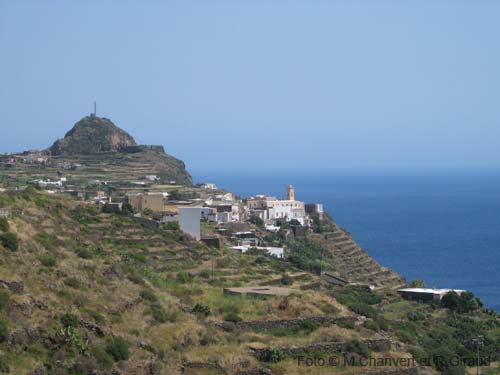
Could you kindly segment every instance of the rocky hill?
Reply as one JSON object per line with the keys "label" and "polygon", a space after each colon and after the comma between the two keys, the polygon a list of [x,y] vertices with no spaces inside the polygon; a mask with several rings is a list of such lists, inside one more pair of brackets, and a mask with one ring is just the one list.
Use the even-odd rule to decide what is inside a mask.
{"label": "rocky hill", "polygon": [[7,155],[0,155],[0,171],[8,169],[9,178],[20,178],[21,183],[26,177],[30,179],[43,178],[57,178],[60,172],[65,172],[71,180],[71,183],[80,186],[95,180],[115,182],[121,184],[133,183],[147,175],[155,175],[159,177],[161,182],[165,184],[192,185],[192,177],[186,169],[184,162],[166,153],[163,146],[151,145],[138,145],[132,136],[114,124],[111,120],[90,115],[78,121],[66,135],[44,151],[27,151],[21,154]]}
{"label": "rocky hill", "polygon": [[57,140],[49,149],[53,156],[64,155],[84,155],[115,151],[123,151],[127,147],[136,145],[134,138],[126,132],[114,124],[111,120],[90,115],[82,119],[75,124],[71,130],[67,132],[64,138]]}

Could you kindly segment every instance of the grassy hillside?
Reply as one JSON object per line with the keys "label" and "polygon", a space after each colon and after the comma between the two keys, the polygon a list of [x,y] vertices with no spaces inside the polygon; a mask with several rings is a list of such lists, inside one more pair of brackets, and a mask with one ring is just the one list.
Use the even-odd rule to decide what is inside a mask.
{"label": "grassy hillside", "polygon": [[[362,373],[384,369],[393,370],[394,366],[365,366],[306,367],[298,364],[299,356],[319,358],[368,355],[374,358],[409,358],[413,355],[421,361],[435,353],[445,355],[462,350],[471,350],[467,343],[473,334],[482,333],[487,340],[485,349],[498,361],[500,334],[498,316],[475,312],[453,312],[434,306],[403,301],[389,288],[370,293],[355,289],[330,287],[300,261],[289,262],[272,258],[256,251],[244,255],[227,248],[213,249],[192,241],[176,229],[149,229],[122,215],[100,213],[94,206],[29,189],[18,193],[0,193],[0,207],[12,208],[13,217],[0,223],[0,363],[0,371],[21,374],[253,374],[261,373],[298,374]],[[293,289],[289,296],[258,298],[223,295],[223,287],[273,285]],[[464,367],[447,369],[430,362],[423,372],[434,372],[433,366],[448,373],[463,373]],[[321,258],[334,269],[339,266],[333,256]],[[314,234],[300,240],[311,245],[317,239]],[[299,246],[296,258],[303,259]]]}

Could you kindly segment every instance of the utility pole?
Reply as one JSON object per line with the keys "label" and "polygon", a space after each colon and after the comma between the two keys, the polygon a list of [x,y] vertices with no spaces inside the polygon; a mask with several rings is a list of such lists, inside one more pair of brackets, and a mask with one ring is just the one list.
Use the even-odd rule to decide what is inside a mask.
{"label": "utility pole", "polygon": [[480,347],[484,345],[484,338],[485,337],[481,336],[476,337],[478,338],[472,339],[472,343],[475,344],[476,344],[477,354],[477,375],[480,375],[480,369],[479,371],[480,365]]}

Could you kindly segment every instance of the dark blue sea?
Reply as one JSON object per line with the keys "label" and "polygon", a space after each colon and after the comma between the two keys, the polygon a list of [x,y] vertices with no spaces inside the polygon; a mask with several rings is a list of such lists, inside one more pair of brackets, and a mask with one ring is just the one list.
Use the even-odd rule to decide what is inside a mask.
{"label": "dark blue sea", "polygon": [[423,279],[428,287],[444,287],[466,289],[481,297],[487,307],[500,311],[500,171],[494,172],[460,173],[368,173],[358,174],[341,172],[315,173],[284,172],[278,173],[194,173],[194,179],[198,182],[214,182],[221,187],[245,197],[264,193],[284,197],[286,184],[295,184],[296,199],[308,202],[321,202],[339,225],[350,232],[355,240],[373,257],[380,263],[395,270],[408,280]]}

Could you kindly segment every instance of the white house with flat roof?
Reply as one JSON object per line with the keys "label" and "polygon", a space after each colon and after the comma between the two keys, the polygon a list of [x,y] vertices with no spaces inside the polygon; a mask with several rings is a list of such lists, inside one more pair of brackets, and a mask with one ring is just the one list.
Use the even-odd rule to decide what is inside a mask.
{"label": "white house with flat roof", "polygon": [[425,301],[440,300],[448,293],[453,291],[458,294],[461,294],[467,291],[463,290],[457,289],[444,289],[422,288],[404,288],[397,291],[404,298],[409,300],[420,301]]}

